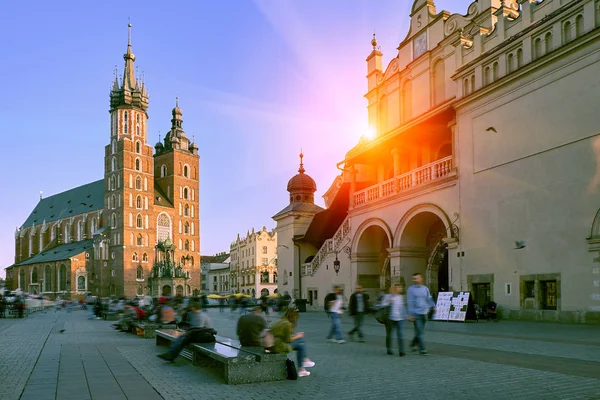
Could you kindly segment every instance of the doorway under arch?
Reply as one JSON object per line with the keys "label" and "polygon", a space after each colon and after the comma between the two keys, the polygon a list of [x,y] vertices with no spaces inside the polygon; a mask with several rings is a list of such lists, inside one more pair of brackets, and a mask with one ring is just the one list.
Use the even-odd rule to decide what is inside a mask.
{"label": "doorway under arch", "polygon": [[391,247],[390,239],[384,228],[378,225],[371,225],[364,230],[360,235],[356,248],[357,270],[357,284],[362,286],[368,292],[374,295],[377,290],[386,290],[392,282],[389,270],[389,261],[387,249]]}
{"label": "doorway under arch", "polygon": [[162,289],[162,296],[171,296],[172,290],[170,285],[164,285]]}
{"label": "doorway under arch", "polygon": [[432,293],[437,294],[440,290],[449,290],[448,256],[446,246],[442,240],[448,236],[447,228],[441,218],[431,211],[423,211],[413,216],[404,227],[400,237],[400,248],[403,253],[400,262],[402,276],[409,285],[415,272],[423,275],[424,281]]}

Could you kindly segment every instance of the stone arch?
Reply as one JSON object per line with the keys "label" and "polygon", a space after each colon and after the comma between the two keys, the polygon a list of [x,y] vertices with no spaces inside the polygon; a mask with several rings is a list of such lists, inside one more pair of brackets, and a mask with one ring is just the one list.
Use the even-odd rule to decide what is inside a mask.
{"label": "stone arch", "polygon": [[370,227],[375,225],[381,227],[387,235],[389,243],[393,243],[393,238],[391,230],[386,222],[378,218],[370,218],[365,221],[358,227],[356,232],[352,240],[351,245],[351,254],[357,254],[357,249],[359,240],[362,234]]}
{"label": "stone arch", "polygon": [[405,229],[407,225],[413,217],[420,213],[429,212],[437,215],[444,224],[445,228],[449,229],[451,225],[450,219],[446,213],[438,206],[434,204],[430,203],[425,203],[413,207],[407,211],[401,219],[396,228],[394,232],[394,238],[395,238],[393,246],[398,248],[401,244],[401,235]]}
{"label": "stone arch", "polygon": [[387,279],[381,279],[382,276],[391,276],[386,272],[390,267],[388,250],[391,246],[393,239],[389,226],[383,221],[374,217],[364,222],[359,227],[353,239],[352,247],[352,260],[355,266],[351,267],[356,270],[356,280],[357,284],[362,285],[366,291],[373,295],[378,290],[389,285],[391,282]]}

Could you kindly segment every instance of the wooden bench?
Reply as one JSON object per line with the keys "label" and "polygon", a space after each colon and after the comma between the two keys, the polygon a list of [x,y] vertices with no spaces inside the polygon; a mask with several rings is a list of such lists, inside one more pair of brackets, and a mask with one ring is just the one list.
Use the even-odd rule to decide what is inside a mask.
{"label": "wooden bench", "polygon": [[[285,361],[287,358],[287,354],[266,354],[262,348],[240,346],[239,341],[217,335],[215,343],[194,343],[187,346],[181,353],[183,357],[191,360],[194,365],[205,366],[216,366],[221,367],[224,378],[227,384],[239,384],[280,380],[286,379]],[[161,330],[156,330],[156,342],[158,346],[170,345],[172,341],[185,334],[185,331],[177,330]]]}

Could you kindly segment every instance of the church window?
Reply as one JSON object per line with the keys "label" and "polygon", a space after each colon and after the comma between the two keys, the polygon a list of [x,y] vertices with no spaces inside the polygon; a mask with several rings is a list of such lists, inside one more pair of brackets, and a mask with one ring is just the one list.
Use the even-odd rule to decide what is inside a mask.
{"label": "church window", "polygon": [[142,209],[142,198],[139,194],[136,198],[136,208],[138,209]]}
{"label": "church window", "polygon": [[183,169],[183,173],[184,177],[188,178],[189,176],[189,169],[187,165],[184,165]]}
{"label": "church window", "polygon": [[158,215],[157,220],[157,242],[161,242],[171,237],[171,221],[168,215],[163,212]]}
{"label": "church window", "polygon": [[183,187],[183,198],[187,200],[189,195],[189,190],[186,186],[184,189]]}
{"label": "church window", "polygon": [[469,78],[465,78],[463,82],[463,95],[468,95],[469,93],[470,86],[469,85]]}
{"label": "church window", "polygon": [[129,176],[129,188],[133,188],[133,177],[131,173]]}
{"label": "church window", "polygon": [[109,204],[111,209],[115,209],[116,207],[116,196],[114,195],[112,195],[110,199],[110,200]]}
{"label": "church window", "polygon": [[160,172],[161,170],[160,175],[162,177],[166,177],[167,173],[167,169],[166,165],[163,164],[161,167]]}
{"label": "church window", "polygon": [[51,235],[51,236],[50,240],[53,241],[55,239],[56,227],[54,224],[50,229]]}
{"label": "church window", "polygon": [[138,296],[142,296],[143,294],[143,290],[142,285],[138,285],[137,290],[137,294]]}
{"label": "church window", "polygon": [[67,279],[67,272],[66,267],[63,263],[59,268],[59,291],[63,291],[67,289],[67,283],[66,285]]}
{"label": "church window", "polygon": [[186,239],[185,241],[184,248],[185,251],[189,251],[190,249],[190,244],[189,240]]}
{"label": "church window", "polygon": [[113,139],[111,145],[111,150],[113,154],[116,153],[117,149],[117,144],[116,140]]}
{"label": "church window", "polygon": [[116,228],[117,226],[117,218],[115,213],[114,212],[111,216],[111,228]]}
{"label": "church window", "polygon": [[137,176],[135,182],[135,189],[138,190],[142,190],[142,182],[141,177]]}
{"label": "church window", "polygon": [[552,51],[553,49],[552,35],[549,31],[545,36],[545,53],[548,53]]}
{"label": "church window", "polygon": [[129,195],[129,207],[133,207],[133,197],[131,193]]}
{"label": "church window", "polygon": [[575,35],[576,37],[580,37],[584,32],[583,17],[582,15],[578,15],[576,18],[575,23]]}
{"label": "church window", "polygon": [[40,253],[43,249],[43,234],[42,230],[40,230],[39,237],[39,251]]}
{"label": "church window", "polygon": [[141,214],[138,214],[136,217],[136,227],[139,228],[143,228],[143,220]]}
{"label": "church window", "polygon": [[91,222],[91,235],[93,235],[97,230],[98,229],[97,224],[97,219],[94,217]]}
{"label": "church window", "polygon": [[138,233],[137,240],[137,244],[138,246],[142,246],[143,244],[143,237],[141,233],[139,235]]}
{"label": "church window", "polygon": [[44,273],[44,288],[43,290],[47,292],[51,291],[52,283],[51,274],[52,274],[50,265],[46,265]]}
{"label": "church window", "polygon": [[126,110],[124,113],[124,122],[123,133],[127,134],[128,132],[128,113]]}
{"label": "church window", "polygon": [[113,176],[112,175],[109,179],[109,188],[107,189],[111,190],[115,190],[115,177]]}
{"label": "church window", "polygon": [[[136,278],[140,280],[144,279],[143,268],[140,266],[138,266],[137,269]],[[138,294],[140,294],[139,292]]]}
{"label": "church window", "polygon": [[83,233],[84,235],[83,228],[83,222],[80,220],[77,225],[77,241],[79,241],[83,240]]}
{"label": "church window", "polygon": [[70,227],[68,223],[66,223],[64,229],[64,243],[69,243],[70,241]]}
{"label": "church window", "polygon": [[571,34],[572,26],[570,22],[568,20],[563,26],[563,43],[565,43],[565,44],[571,41]]}
{"label": "church window", "polygon": [[195,193],[194,189],[191,189],[191,199],[194,200],[195,198]]}
{"label": "church window", "polygon": [[187,235],[190,233],[190,226],[188,222],[185,222],[184,227],[184,234]]}
{"label": "church window", "polygon": [[179,214],[181,217],[182,213],[182,205],[180,202],[179,207]]}
{"label": "church window", "polygon": [[143,253],[142,260],[142,262],[148,262],[148,257],[147,253]]}
{"label": "church window", "polygon": [[132,261],[134,262],[138,262],[138,257],[137,252],[134,252],[132,255]]}
{"label": "church window", "polygon": [[189,205],[186,204],[184,208],[184,215],[185,217],[189,217],[189,212],[190,208]]}
{"label": "church window", "polygon": [[194,266],[194,257],[192,256],[190,260],[191,267],[192,266]]}
{"label": "church window", "polygon": [[136,141],[136,153],[141,154],[141,143],[140,141]]}
{"label": "church window", "polygon": [[141,169],[141,163],[139,158],[136,158],[135,161],[135,169],[136,171],[140,171]]}
{"label": "church window", "polygon": [[116,157],[112,157],[111,162],[111,171],[116,171],[117,167]]}

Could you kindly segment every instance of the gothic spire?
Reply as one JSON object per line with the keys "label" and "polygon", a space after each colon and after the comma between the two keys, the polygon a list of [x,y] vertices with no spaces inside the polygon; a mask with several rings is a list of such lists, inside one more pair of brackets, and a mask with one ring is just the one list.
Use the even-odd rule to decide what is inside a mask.
{"label": "gothic spire", "polygon": [[134,90],[136,87],[135,73],[134,68],[135,56],[132,51],[131,40],[131,28],[132,26],[130,22],[128,25],[128,39],[127,52],[123,55],[125,62],[125,67],[123,79],[123,90]]}

